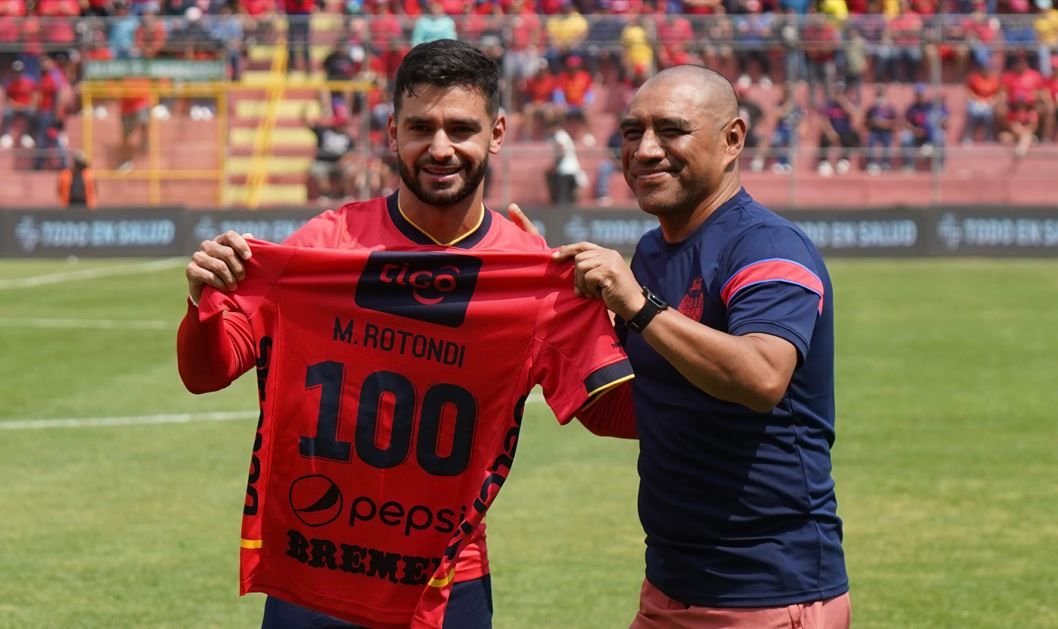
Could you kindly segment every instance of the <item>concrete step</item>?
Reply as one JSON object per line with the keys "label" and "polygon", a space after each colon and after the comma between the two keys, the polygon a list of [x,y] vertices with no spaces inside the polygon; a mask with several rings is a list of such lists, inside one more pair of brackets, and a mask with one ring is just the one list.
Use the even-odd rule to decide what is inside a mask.
{"label": "concrete step", "polygon": [[[263,187],[260,197],[262,206],[267,205],[273,206],[284,205],[299,205],[307,203],[307,190],[305,184],[268,184]],[[244,205],[248,198],[248,187],[243,185],[231,185],[226,189],[226,203],[232,205]]]}
{"label": "concrete step", "polygon": [[[308,153],[314,152],[316,145],[315,135],[305,127],[296,128],[292,127],[278,127],[273,129],[272,140],[273,147],[287,147],[304,149]],[[230,135],[230,147],[246,147],[253,148],[257,132],[257,128],[232,128]]]}
{"label": "concrete step", "polygon": [[[291,72],[285,75],[286,81],[286,86],[288,90],[292,89],[307,88],[306,83],[324,81],[326,77],[322,70],[317,69],[310,76],[301,71]],[[262,69],[252,69],[244,71],[241,83],[242,87],[265,87],[269,85],[273,82],[273,75],[270,69],[266,68]]]}
{"label": "concrete step", "polygon": [[[297,174],[303,177],[307,172],[313,160],[311,156],[273,156],[266,158],[266,169],[270,176],[284,176],[292,174]],[[246,176],[251,172],[253,157],[233,157],[228,160],[228,173],[233,177]]]}
{"label": "concrete step", "polygon": [[[320,115],[321,109],[318,99],[303,97],[283,98],[283,100],[278,104],[277,117],[281,119],[292,119],[299,120],[306,110],[309,116],[316,117]],[[235,103],[234,111],[235,117],[251,119],[264,116],[268,107],[267,101],[243,99]]]}

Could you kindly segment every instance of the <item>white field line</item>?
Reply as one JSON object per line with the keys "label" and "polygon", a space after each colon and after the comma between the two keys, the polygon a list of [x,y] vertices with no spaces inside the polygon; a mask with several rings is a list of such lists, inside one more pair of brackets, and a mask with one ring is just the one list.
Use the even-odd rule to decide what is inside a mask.
{"label": "white field line", "polygon": [[167,414],[115,417],[77,418],[49,419],[35,419],[8,421],[0,421],[0,430],[19,430],[57,428],[67,428],[167,424],[174,424],[198,422],[219,422],[246,419],[259,416],[257,411],[236,411],[232,412],[220,412]]}
{"label": "white field line", "polygon": [[162,320],[120,320],[98,319],[54,318],[16,318],[0,317],[0,327],[20,328],[67,329],[129,330],[176,330],[176,323]]}
{"label": "white field line", "polygon": [[148,262],[60,272],[21,278],[0,279],[0,290],[8,289],[29,288],[60,283],[94,279],[106,277],[135,274],[166,269],[186,264],[187,260],[183,258],[168,258]]}
{"label": "white field line", "polygon": [[[34,419],[7,421],[0,421],[0,430],[25,430],[59,428],[72,428],[169,424],[181,424],[203,422],[223,422],[254,418],[258,417],[258,411],[241,411],[169,414],[114,417],[43,419]],[[540,393],[534,391],[528,398],[527,403],[541,403],[545,400]]]}

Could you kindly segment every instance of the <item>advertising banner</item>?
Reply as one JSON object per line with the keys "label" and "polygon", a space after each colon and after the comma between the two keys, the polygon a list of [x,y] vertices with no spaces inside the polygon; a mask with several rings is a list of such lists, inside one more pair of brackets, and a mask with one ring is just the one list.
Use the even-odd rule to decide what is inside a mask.
{"label": "advertising banner", "polygon": [[0,214],[0,255],[11,257],[61,257],[72,256],[119,257],[160,257],[182,255],[187,251],[181,236],[181,225],[184,213],[181,209],[152,208],[148,209],[117,209],[88,212],[81,210],[7,210]]}
{"label": "advertising banner", "polygon": [[240,234],[251,234],[258,239],[276,243],[280,243],[312,217],[320,213],[318,209],[299,208],[284,210],[213,210],[187,211],[185,217],[185,249],[189,252],[195,251],[201,242],[228,231],[234,231]]}
{"label": "advertising banner", "polygon": [[[174,208],[86,210],[0,210],[0,257],[63,257],[67,256],[152,257],[192,254],[202,241],[230,230],[279,243],[320,211],[317,207],[265,210],[186,210]],[[1038,257],[1058,256],[1058,208],[1017,208],[952,207],[933,209],[811,210],[779,211],[800,227],[827,257],[920,257],[943,256]],[[585,209],[569,207],[529,207],[525,210],[547,241],[553,246],[587,240],[630,256],[642,235],[658,225],[657,219],[636,209]]]}
{"label": "advertising banner", "polygon": [[161,79],[192,82],[221,81],[228,79],[226,63],[222,60],[142,59],[113,59],[111,60],[85,60],[84,65],[84,79],[89,81],[116,80],[127,78],[138,78]]}

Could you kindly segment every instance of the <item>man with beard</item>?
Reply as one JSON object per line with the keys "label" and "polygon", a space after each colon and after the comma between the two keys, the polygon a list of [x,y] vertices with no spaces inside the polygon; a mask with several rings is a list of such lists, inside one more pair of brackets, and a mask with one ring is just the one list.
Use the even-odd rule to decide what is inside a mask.
{"label": "man with beard", "polygon": [[[388,254],[423,252],[426,256],[479,253],[483,260],[494,254],[537,254],[544,266],[518,268],[526,277],[537,268],[554,268],[543,239],[528,235],[483,205],[483,180],[490,155],[498,153],[507,128],[497,100],[499,75],[497,65],[476,49],[455,40],[440,40],[415,47],[402,62],[394,84],[394,112],[388,120],[389,145],[396,154],[400,178],[399,190],[390,197],[352,203],[314,218],[285,241],[284,245]],[[260,282],[245,273],[252,253],[245,237],[230,231],[203,243],[186,269],[190,302],[178,336],[178,360],[182,379],[189,390],[198,393],[221,389],[255,364],[255,331],[247,315],[235,310],[212,316],[206,307],[217,294],[202,294],[206,285],[221,291],[234,291],[240,282]],[[555,321],[572,336],[561,345],[575,361],[557,365],[550,378],[564,380],[551,386],[572,391],[565,406],[597,434],[634,436],[629,425],[610,426],[592,421],[586,408],[595,395],[632,376],[629,371],[619,373],[627,363],[613,341],[584,355],[596,331],[615,342],[603,308],[589,312],[567,287],[569,305]],[[426,591],[453,583],[443,615],[443,627],[475,629],[491,626],[491,590],[483,526],[464,519],[467,543],[460,547],[453,570],[438,586],[432,578]],[[305,600],[273,588],[265,604],[264,628],[350,627],[355,626],[302,602],[297,605],[284,599]],[[504,418],[487,413],[490,399],[480,397],[482,420],[475,430],[484,434]],[[577,364],[586,359],[606,363],[582,382]],[[377,605],[365,588],[342,592],[363,606]],[[481,328],[474,331],[496,345],[509,335],[502,330]],[[510,303],[519,304],[527,297],[516,287],[508,289]],[[378,511],[379,519],[396,518],[392,501]],[[260,549],[261,539],[247,539],[244,520],[244,549]],[[388,281],[416,285],[415,272]],[[338,569],[319,579],[345,579]],[[547,346],[558,340],[544,336],[534,345]],[[205,300],[202,320],[197,309],[200,298]],[[544,349],[548,356],[541,364],[549,364],[555,351]],[[287,386],[303,389],[308,379]],[[480,273],[479,284],[488,270],[487,263]],[[412,624],[416,626],[442,627],[442,624]],[[515,399],[508,389],[502,397]],[[358,562],[339,565],[355,568]]]}

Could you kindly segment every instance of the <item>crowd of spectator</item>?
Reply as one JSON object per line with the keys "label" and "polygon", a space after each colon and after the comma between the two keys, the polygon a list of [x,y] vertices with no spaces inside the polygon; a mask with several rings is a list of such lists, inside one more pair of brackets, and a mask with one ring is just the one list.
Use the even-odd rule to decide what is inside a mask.
{"label": "crowd of spectator", "polygon": [[[682,63],[703,63],[730,75],[743,97],[743,114],[751,120],[751,169],[790,172],[789,148],[799,145],[818,146],[818,172],[840,175],[860,166],[871,173],[895,167],[918,169],[923,158],[943,153],[947,142],[1006,142],[1022,157],[1034,142],[1054,140],[1058,91],[1058,13],[1051,0],[326,0],[166,0],[0,0],[0,77],[6,85],[0,148],[37,149],[34,168],[61,168],[66,162],[65,117],[78,109],[77,84],[86,59],[224,59],[231,81],[242,78],[250,46],[284,35],[288,49],[287,71],[333,80],[362,79],[375,85],[365,92],[334,91],[327,104],[328,120],[348,121],[362,114],[370,120],[371,141],[382,144],[385,119],[389,112],[388,84],[407,49],[421,42],[454,37],[476,42],[503,66],[508,79],[503,100],[519,120],[515,138],[563,145],[560,130],[579,146],[595,147],[590,116],[601,93],[619,100],[657,70]],[[133,152],[131,136],[146,134],[143,96],[121,100],[125,154]],[[943,90],[924,88],[923,84],[965,84],[965,126],[953,137]],[[898,112],[884,87],[892,82],[914,85],[915,102]],[[208,101],[195,101],[188,112],[193,120],[209,120],[215,113]],[[328,12],[340,27],[313,33],[314,15]],[[332,47],[321,63],[310,53],[314,44]],[[801,137],[810,120],[818,121],[818,138]],[[150,112],[163,120],[171,115],[164,101]],[[768,96],[757,103],[746,89],[756,85]],[[759,122],[768,119],[768,137],[761,137]],[[569,185],[552,185],[564,199]],[[579,194],[589,194],[581,176]]]}

